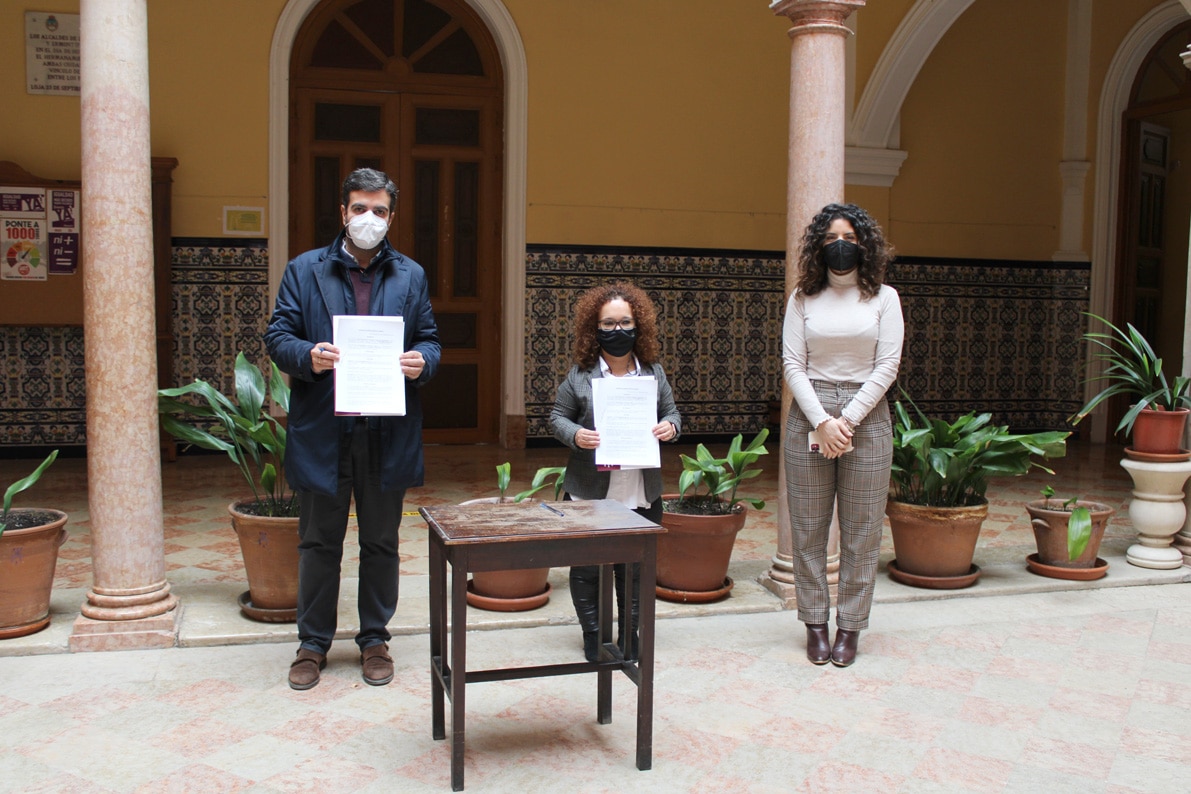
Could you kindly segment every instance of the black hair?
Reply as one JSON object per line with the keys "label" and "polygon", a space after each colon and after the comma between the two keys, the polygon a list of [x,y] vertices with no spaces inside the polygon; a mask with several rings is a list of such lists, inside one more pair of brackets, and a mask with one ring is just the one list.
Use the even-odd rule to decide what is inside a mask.
{"label": "black hair", "polygon": [[372,192],[384,190],[390,195],[389,209],[391,213],[395,209],[398,192],[398,189],[391,179],[383,172],[370,168],[358,168],[349,174],[343,183],[341,203],[343,207],[347,207],[350,200],[350,194],[355,191]]}
{"label": "black hair", "polygon": [[832,203],[827,205],[814,217],[804,233],[799,259],[800,274],[796,287],[804,295],[813,295],[824,289],[828,282],[827,269],[821,256],[825,238],[831,223],[838,218],[843,218],[852,225],[860,250],[860,258],[858,268],[858,284],[863,298],[868,299],[876,296],[884,280],[886,269],[893,256],[893,249],[886,241],[880,227],[865,210],[856,205]]}

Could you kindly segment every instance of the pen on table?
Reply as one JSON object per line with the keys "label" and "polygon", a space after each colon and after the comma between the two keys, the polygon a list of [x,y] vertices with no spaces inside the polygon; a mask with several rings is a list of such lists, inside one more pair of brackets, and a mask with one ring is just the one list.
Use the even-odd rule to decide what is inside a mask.
{"label": "pen on table", "polygon": [[561,511],[551,506],[544,501],[539,503],[541,507],[559,516],[564,516],[565,514]]}

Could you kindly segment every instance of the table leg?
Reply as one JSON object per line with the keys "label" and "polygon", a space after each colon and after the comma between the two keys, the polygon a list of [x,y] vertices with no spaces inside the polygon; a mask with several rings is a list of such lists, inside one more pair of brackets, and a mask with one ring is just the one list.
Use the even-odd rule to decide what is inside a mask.
{"label": "table leg", "polygon": [[652,535],[644,540],[643,560],[641,564],[641,587],[639,608],[640,628],[638,667],[639,671],[637,729],[637,769],[649,770],[652,766],[653,675],[654,671],[654,636],[656,609],[656,536]]}
{"label": "table leg", "polygon": [[464,787],[465,709],[466,663],[466,631],[467,609],[466,593],[467,579],[467,558],[465,553],[455,555],[452,567],[451,616],[450,636],[451,672],[450,681],[452,712],[452,736],[451,769],[452,791],[461,791]]}
{"label": "table leg", "polygon": [[446,563],[442,547],[436,542],[434,533],[431,531],[429,545],[429,573],[430,577],[429,592],[431,677],[432,699],[432,737],[436,740],[445,739],[444,691],[441,681],[435,671],[436,663],[444,669],[446,664],[445,651],[446,621]]}
{"label": "table leg", "polygon": [[[614,611],[614,588],[613,566],[610,564],[600,565],[599,592],[599,624],[600,660],[603,661],[606,653],[604,646],[611,642]],[[609,724],[612,720],[611,710],[612,698],[612,668],[605,666],[597,670],[597,720],[599,724]]]}

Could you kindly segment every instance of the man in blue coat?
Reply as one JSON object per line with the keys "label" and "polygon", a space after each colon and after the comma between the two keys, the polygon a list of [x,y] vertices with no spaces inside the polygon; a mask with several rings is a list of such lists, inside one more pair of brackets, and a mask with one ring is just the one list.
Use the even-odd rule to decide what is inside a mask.
{"label": "man in blue coat", "polygon": [[[361,631],[356,635],[365,683],[380,686],[392,681],[394,666],[386,645],[391,636],[386,627],[397,607],[399,570],[398,532],[406,489],[423,484],[422,415],[418,389],[434,375],[442,354],[423,268],[395,250],[386,239],[396,202],[397,188],[384,173],[364,167],[351,173],[343,183],[341,212],[344,228],[328,248],[309,251],[292,260],[286,268],[265,338],[270,358],[293,379],[284,474],[300,500],[299,589],[297,616],[300,646],[289,673],[289,686],[303,691],[317,684],[336,630],[342,550],[353,493],[355,498],[360,548],[358,607]],[[332,343],[334,315],[403,316],[404,343],[400,361],[406,392],[405,416],[335,416],[334,369],[340,350]]]}

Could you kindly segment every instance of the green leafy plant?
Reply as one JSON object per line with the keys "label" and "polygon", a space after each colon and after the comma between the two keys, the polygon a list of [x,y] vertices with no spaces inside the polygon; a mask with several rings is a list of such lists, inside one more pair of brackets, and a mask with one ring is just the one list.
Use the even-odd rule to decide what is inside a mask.
{"label": "green leafy plant", "polygon": [[1163,370],[1163,361],[1142,334],[1132,324],[1126,323],[1125,331],[1098,315],[1085,313],[1089,317],[1107,326],[1108,332],[1088,332],[1083,335],[1084,340],[1097,347],[1096,358],[1106,364],[1103,372],[1087,382],[1105,381],[1107,385],[1091,398],[1070,420],[1076,425],[1103,401],[1119,394],[1129,395],[1137,400],[1117,425],[1116,432],[1130,432],[1137,417],[1143,409],[1172,410],[1191,406],[1191,378],[1181,375],[1168,382]]}
{"label": "green leafy plant", "polygon": [[502,503],[505,499],[505,494],[511,482],[511,463],[507,461],[503,463],[496,465],[497,479],[497,485],[500,496],[499,498]]}
{"label": "green leafy plant", "polygon": [[[566,466],[562,467],[542,467],[538,469],[531,483],[530,489],[521,492],[514,496],[514,502],[520,502],[532,496],[545,487],[553,485],[554,491],[554,502],[561,499],[565,481]],[[555,478],[552,482],[547,479],[552,476]]]}
{"label": "green leafy plant", "polygon": [[1062,502],[1058,507],[1051,503],[1055,493],[1053,487],[1048,485],[1041,488],[1041,493],[1044,498],[1046,509],[1069,512],[1067,527],[1068,531],[1067,544],[1069,560],[1075,561],[1086,549],[1092,535],[1093,527],[1090,508],[1083,506],[1077,506],[1078,497],[1072,497]]}
{"label": "green leafy plant", "polygon": [[[553,484],[555,501],[561,499],[564,483],[566,467],[541,467],[536,472],[529,489],[516,494],[512,501],[518,503],[532,496],[542,489]],[[507,461],[496,466],[497,476],[497,485],[500,495],[499,500],[503,503],[506,499],[506,493],[511,483],[511,463]],[[552,476],[555,478],[552,482],[547,479]]]}
{"label": "green leafy plant", "polygon": [[[241,351],[235,359],[235,399],[228,398],[201,378],[183,387],[159,390],[158,408],[163,429],[182,442],[206,449],[225,452],[238,467],[253,492],[253,512],[265,516],[297,516],[298,504],[296,494],[286,488],[283,476],[286,444],[286,430],[270,412],[266,400],[266,382],[261,369],[250,363]],[[271,375],[267,387],[267,397],[282,410],[288,412],[290,391],[277,366],[270,361]],[[193,402],[177,399],[184,397],[198,397],[199,401]]]}
{"label": "green leafy plant", "polygon": [[17,494],[22,492],[36,484],[43,474],[56,459],[58,455],[58,450],[53,450],[41,464],[29,475],[13,483],[6,489],[3,500],[3,509],[0,513],[0,536],[8,527],[9,514],[13,498]]}
{"label": "green leafy plant", "polygon": [[992,426],[990,413],[977,414],[971,412],[951,422],[929,418],[910,401],[917,418],[913,418],[899,400],[895,405],[891,482],[893,499],[908,504],[944,507],[984,504],[989,476],[1019,476],[1036,467],[1053,474],[1052,470],[1034,461],[1035,457],[1047,459],[1065,455],[1065,441],[1070,432],[1050,431],[1032,434],[1013,434],[1004,426]]}
{"label": "green leafy plant", "polygon": [[[762,469],[751,467],[761,455],[768,454],[764,444],[768,436],[768,429],[762,429],[747,446],[743,448],[743,435],[739,434],[732,440],[725,458],[714,458],[703,444],[697,445],[695,457],[680,455],[684,468],[679,478],[679,500],[667,500],[665,507],[668,511],[678,513],[723,514],[734,512],[739,502],[746,501],[758,510],[765,506],[764,500],[739,497],[736,490],[742,481],[759,476]],[[706,493],[698,494],[699,487],[706,487]],[[686,497],[688,490],[692,492],[691,498]]]}

